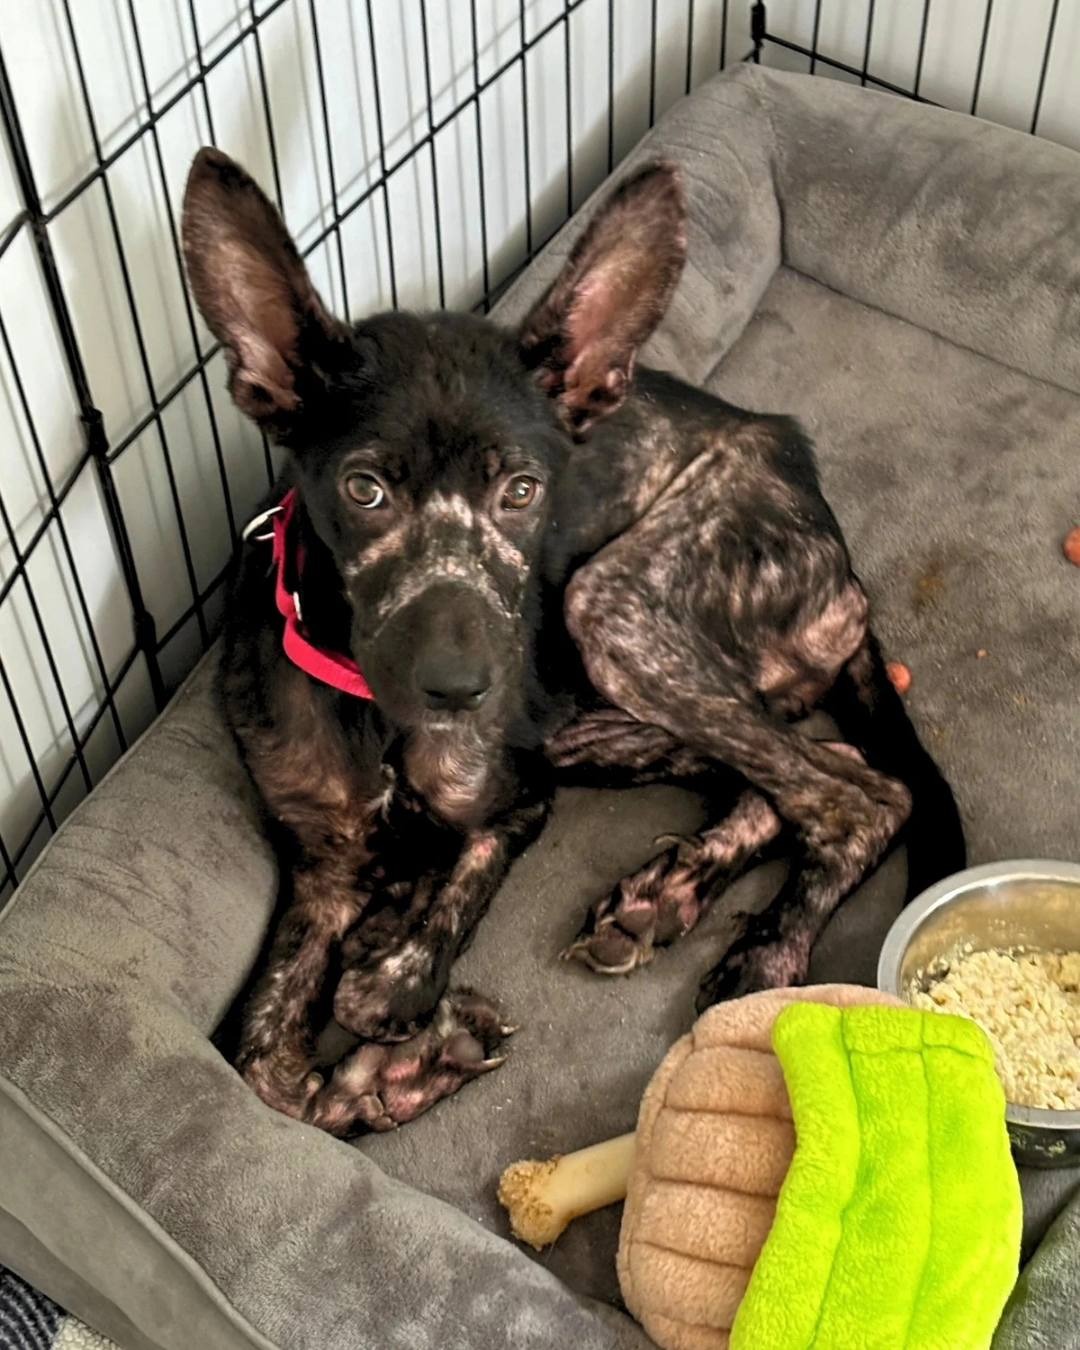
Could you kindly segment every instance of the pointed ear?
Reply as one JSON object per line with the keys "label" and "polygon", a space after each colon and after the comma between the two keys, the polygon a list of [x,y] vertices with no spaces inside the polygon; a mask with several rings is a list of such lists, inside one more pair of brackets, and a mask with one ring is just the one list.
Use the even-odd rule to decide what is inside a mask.
{"label": "pointed ear", "polygon": [[665,312],[682,271],[686,251],[685,202],[678,169],[664,162],[650,164],[622,183],[599,209],[556,280],[525,321],[519,334],[524,361],[537,372],[542,385],[558,400],[569,427],[582,435],[594,421],[621,405],[630,387],[637,353]]}
{"label": "pointed ear", "polygon": [[301,378],[307,365],[332,340],[344,337],[348,329],[328,314],[276,209],[246,172],[222,152],[203,147],[192,164],[185,191],[182,224],[183,247],[191,290],[207,325],[225,347],[230,373],[229,388],[236,405],[256,422],[269,428],[282,424],[301,407]]}

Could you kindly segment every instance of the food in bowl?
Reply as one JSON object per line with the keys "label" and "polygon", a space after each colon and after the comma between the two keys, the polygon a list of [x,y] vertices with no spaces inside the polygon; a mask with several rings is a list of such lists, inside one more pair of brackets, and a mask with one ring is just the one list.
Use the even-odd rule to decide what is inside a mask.
{"label": "food in bowl", "polygon": [[978,1023],[990,1038],[1007,1100],[1016,1105],[1058,1110],[1080,1110],[1080,951],[1058,952],[1031,951],[1022,948],[975,951],[968,943],[952,956],[917,974],[905,991],[910,1002],[917,1007],[962,1015]]}

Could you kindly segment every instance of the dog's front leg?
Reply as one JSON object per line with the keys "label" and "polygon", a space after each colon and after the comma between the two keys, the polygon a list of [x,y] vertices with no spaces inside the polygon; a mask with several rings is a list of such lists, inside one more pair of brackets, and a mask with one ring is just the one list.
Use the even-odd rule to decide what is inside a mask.
{"label": "dog's front leg", "polygon": [[334,998],[334,1017],[343,1027],[367,1039],[389,1041],[411,1036],[434,1009],[448,986],[452,965],[470,941],[473,932],[503,880],[515,851],[537,832],[546,814],[547,802],[538,802],[516,809],[510,817],[468,833],[453,868],[443,884],[436,887],[429,904],[421,915],[411,906],[412,922],[374,953],[370,948],[350,967],[348,939],[343,950],[346,964]]}
{"label": "dog's front leg", "polygon": [[331,956],[349,926],[355,921],[367,897],[358,884],[359,868],[369,858],[365,851],[361,859],[345,848],[329,856],[303,858],[294,869],[292,879],[293,900],[276,929],[268,964],[245,1011],[237,1068],[264,1102],[285,1114],[301,1118],[318,1083],[309,1077],[314,1064],[313,1010],[323,992]]}
{"label": "dog's front leg", "polygon": [[384,1131],[413,1119],[471,1080],[499,1066],[503,1061],[496,1048],[511,1031],[495,1003],[469,990],[445,992],[453,962],[468,943],[473,930],[499,886],[515,850],[538,830],[546,813],[546,801],[520,808],[511,819],[470,833],[446,882],[436,889],[423,919],[410,929],[401,929],[400,941],[369,952],[369,959],[344,971],[334,1002],[336,1019],[365,1040],[341,1060],[325,1085],[313,1076],[315,1088],[304,1118],[333,1134],[348,1135],[362,1129]]}

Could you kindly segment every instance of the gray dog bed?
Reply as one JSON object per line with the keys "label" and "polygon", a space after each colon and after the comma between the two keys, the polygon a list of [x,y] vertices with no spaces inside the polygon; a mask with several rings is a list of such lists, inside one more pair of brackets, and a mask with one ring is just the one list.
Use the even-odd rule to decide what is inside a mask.
{"label": "gray dog bed", "polygon": [[[590,901],[650,854],[656,833],[695,826],[699,803],[674,789],[562,794],[548,831],[517,865],[459,970],[462,978],[501,998],[520,1029],[507,1064],[399,1133],[345,1145],[269,1111],[243,1084],[209,1039],[251,969],[275,902],[276,874],[251,792],[213,702],[211,657],[141,742],[63,828],[0,922],[0,1259],[129,1350],[213,1350],[249,1346],[310,1350],[645,1346],[644,1334],[614,1305],[617,1210],[591,1217],[538,1262],[509,1243],[492,1195],[501,1167],[517,1157],[563,1151],[633,1127],[640,1092],[667,1047],[691,1022],[694,987],[723,944],[727,911],[767,895],[778,873],[759,868],[692,937],[628,980],[604,980],[555,959]],[[838,84],[745,68],[717,79],[677,106],[632,158],[667,155],[685,167],[691,214],[689,267],[648,359],[749,408],[796,414],[817,440],[825,485],[873,600],[886,649],[913,669],[912,715],[958,791],[974,859],[1079,855],[1076,785],[1080,771],[1080,573],[1062,558],[1059,542],[1080,511],[1080,161],[1075,154],[983,123]],[[878,946],[903,893],[903,856],[896,854],[838,915],[816,952],[814,976],[872,982]],[[1062,1172],[1025,1177],[1029,1249],[1078,1178]],[[578,227],[571,225],[502,305],[501,318],[515,319],[551,276]],[[1070,1266],[1059,1255],[1035,1286],[1045,1309]]]}

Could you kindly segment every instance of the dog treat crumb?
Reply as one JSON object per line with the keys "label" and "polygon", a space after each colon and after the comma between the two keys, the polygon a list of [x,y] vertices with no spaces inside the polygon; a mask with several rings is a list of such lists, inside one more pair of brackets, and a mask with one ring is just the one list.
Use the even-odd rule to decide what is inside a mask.
{"label": "dog treat crumb", "polygon": [[913,678],[910,669],[903,663],[896,661],[886,663],[886,672],[889,679],[899,694],[904,695],[910,690]]}
{"label": "dog treat crumb", "polygon": [[1063,542],[1063,550],[1066,557],[1073,564],[1080,566],[1080,524],[1069,531]]}

